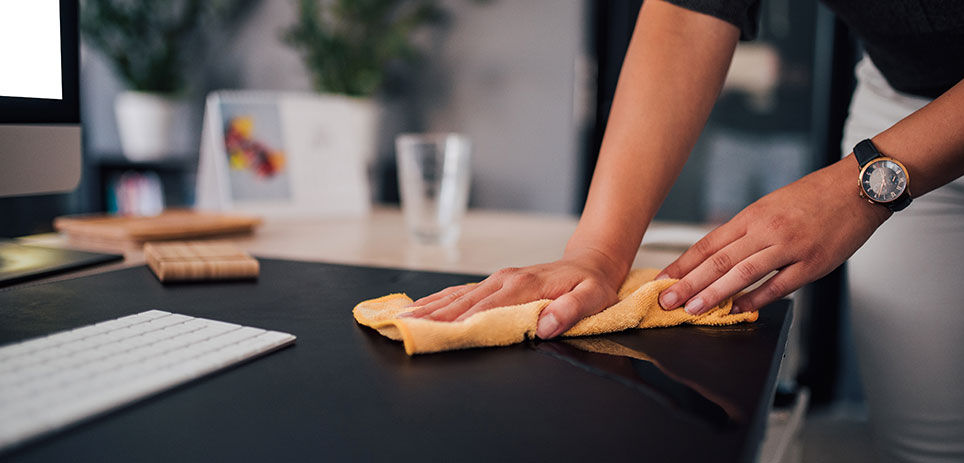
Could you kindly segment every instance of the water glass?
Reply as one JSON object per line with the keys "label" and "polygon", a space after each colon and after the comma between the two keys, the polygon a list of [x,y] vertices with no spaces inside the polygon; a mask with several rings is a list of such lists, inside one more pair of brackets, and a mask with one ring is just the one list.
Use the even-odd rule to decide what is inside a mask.
{"label": "water glass", "polygon": [[442,134],[401,134],[396,139],[396,153],[401,204],[410,235],[417,243],[437,245],[451,245],[459,239],[461,219],[467,206],[470,174],[470,142],[464,135],[446,133]]}

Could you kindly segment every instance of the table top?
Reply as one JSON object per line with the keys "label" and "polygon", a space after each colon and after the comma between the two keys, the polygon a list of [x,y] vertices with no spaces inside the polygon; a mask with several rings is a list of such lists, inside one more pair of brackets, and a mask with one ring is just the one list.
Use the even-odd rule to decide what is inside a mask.
{"label": "table top", "polygon": [[[270,218],[251,235],[223,238],[260,257],[445,272],[488,274],[504,267],[516,267],[552,261],[560,257],[579,220],[575,216],[499,211],[469,210],[464,219],[461,237],[453,247],[418,245],[409,239],[401,212],[394,207],[376,207],[369,216],[359,217],[307,218]],[[654,222],[648,229],[635,260],[634,267],[663,267],[671,262],[690,244],[709,231],[709,226],[660,222]],[[57,234],[44,234],[21,239],[22,243],[58,247],[73,247],[85,250],[116,252],[109,248],[97,247],[87,243],[76,245]],[[140,249],[126,249],[124,263],[91,269],[48,280],[98,273],[105,270],[141,265],[145,261]]]}
{"label": "table top", "polygon": [[294,346],[175,389],[6,454],[13,461],[86,461],[335,460],[435,460],[484,461],[555,460],[750,461],[756,457],[789,324],[789,305],[785,300],[763,310],[757,323],[727,327],[681,327],[630,331],[591,338],[615,348],[604,354],[570,342],[529,342],[505,348],[475,349],[412,357],[406,356],[401,345],[353,322],[350,309],[360,300],[402,290],[418,297],[446,286],[476,280],[478,276],[264,259],[258,281],[163,285],[143,266],[50,283],[0,290],[0,345],[153,308],[292,333],[299,338]]}

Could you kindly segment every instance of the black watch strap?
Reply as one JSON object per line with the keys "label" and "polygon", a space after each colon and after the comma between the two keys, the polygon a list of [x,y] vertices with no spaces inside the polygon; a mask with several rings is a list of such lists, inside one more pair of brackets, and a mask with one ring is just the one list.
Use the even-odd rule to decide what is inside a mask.
{"label": "black watch strap", "polygon": [[906,192],[892,202],[883,204],[889,209],[894,212],[897,212],[902,210],[909,206],[912,200],[911,196]]}
{"label": "black watch strap", "polygon": [[853,150],[858,164],[861,168],[874,159],[882,156],[870,139],[864,139],[855,146]]}

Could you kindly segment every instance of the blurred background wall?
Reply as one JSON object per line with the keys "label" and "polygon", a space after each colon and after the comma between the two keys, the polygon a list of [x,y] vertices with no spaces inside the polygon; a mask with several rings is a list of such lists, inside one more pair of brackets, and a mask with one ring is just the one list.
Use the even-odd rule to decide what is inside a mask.
{"label": "blurred background wall", "polygon": [[427,113],[425,129],[431,131],[461,131],[467,133],[474,143],[473,204],[480,207],[562,213],[575,212],[575,186],[579,179],[579,160],[582,155],[582,135],[589,121],[591,82],[587,65],[589,19],[585,2],[578,0],[495,1],[481,5],[452,0],[448,2],[453,8],[456,23],[429,64],[439,70],[433,79],[419,81],[418,93]]}
{"label": "blurred background wall", "polygon": [[[582,135],[589,121],[592,85],[589,74],[587,41],[590,24],[585,0],[546,0],[471,2],[464,0],[448,0],[443,3],[452,13],[446,25],[424,39],[428,53],[411,69],[403,70],[379,97],[383,107],[375,188],[378,199],[396,202],[393,136],[404,131],[450,131],[466,133],[474,144],[471,207],[565,213],[576,211],[575,187],[581,180]],[[297,53],[280,41],[282,30],[295,20],[296,6],[291,0],[254,1],[235,23],[212,32],[212,57],[192,71],[194,83],[180,112],[171,145],[175,156],[197,155],[205,92],[216,89],[249,89],[311,91],[310,80]],[[82,92],[87,152],[91,159],[117,156],[121,151],[114,115],[114,97],[124,88],[102,55],[87,45],[82,52]]]}

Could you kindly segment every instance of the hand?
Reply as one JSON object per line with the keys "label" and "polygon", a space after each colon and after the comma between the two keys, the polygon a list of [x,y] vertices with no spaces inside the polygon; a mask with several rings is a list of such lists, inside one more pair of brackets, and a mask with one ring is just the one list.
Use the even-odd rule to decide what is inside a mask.
{"label": "hand", "polygon": [[589,249],[575,252],[567,252],[567,256],[555,262],[520,268],[506,268],[497,272],[478,284],[454,286],[415,301],[414,305],[420,307],[407,316],[442,321],[461,321],[478,312],[501,306],[514,305],[542,299],[554,299],[542,312],[536,334],[543,339],[549,339],[567,330],[583,318],[596,313],[616,302],[618,289],[629,269],[622,269],[611,259],[599,251]]}
{"label": "hand", "polygon": [[665,269],[660,276],[681,279],[661,293],[660,303],[665,310],[675,309],[685,302],[685,311],[694,314],[700,314],[775,271],[778,272],[756,288],[734,301],[733,313],[756,310],[827,274],[853,254],[891,214],[885,207],[872,204],[859,197],[855,179],[857,172],[855,159],[851,155],[834,164],[811,174],[760,199],[695,244]]}

